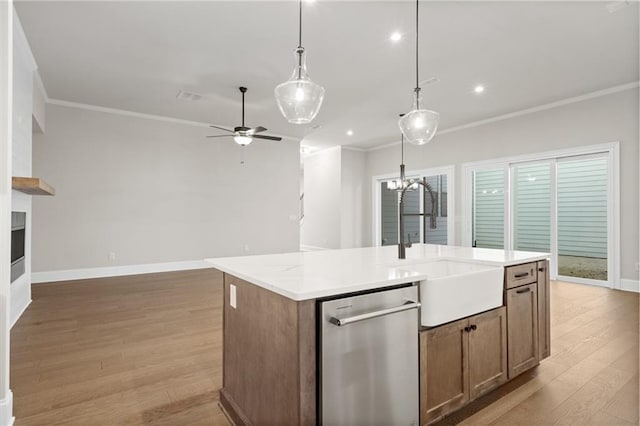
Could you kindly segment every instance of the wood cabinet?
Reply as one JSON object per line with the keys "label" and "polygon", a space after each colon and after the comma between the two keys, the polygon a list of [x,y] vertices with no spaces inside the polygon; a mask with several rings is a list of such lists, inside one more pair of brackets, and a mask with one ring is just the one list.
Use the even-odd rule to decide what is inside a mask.
{"label": "wood cabinet", "polygon": [[517,265],[506,268],[505,275],[505,289],[509,289],[528,284],[537,282],[537,271],[538,267],[537,262],[531,262],[525,264]]}
{"label": "wood cabinet", "polygon": [[469,340],[469,387],[470,399],[472,400],[507,381],[507,339],[506,308],[502,307],[470,318],[469,322],[471,330],[468,334]]}
{"label": "wood cabinet", "polygon": [[538,319],[539,341],[539,354],[540,360],[544,359],[550,356],[550,299],[549,288],[550,284],[549,267],[549,261],[547,260],[537,262],[538,272],[538,284],[537,288],[538,292]]}
{"label": "wood cabinet", "polygon": [[539,348],[538,300],[537,283],[534,283],[506,290],[506,299],[508,330],[508,362],[509,380],[538,364],[540,359]]}
{"label": "wood cabinet", "polygon": [[420,412],[421,424],[431,423],[456,410],[475,398],[507,381],[506,309],[502,307],[481,314],[421,332],[420,337],[421,364],[420,369],[420,386],[421,396]]}
{"label": "wood cabinet", "polygon": [[468,361],[468,320],[465,319],[431,329],[420,333],[420,424],[427,424],[438,419],[464,405],[469,398]]}

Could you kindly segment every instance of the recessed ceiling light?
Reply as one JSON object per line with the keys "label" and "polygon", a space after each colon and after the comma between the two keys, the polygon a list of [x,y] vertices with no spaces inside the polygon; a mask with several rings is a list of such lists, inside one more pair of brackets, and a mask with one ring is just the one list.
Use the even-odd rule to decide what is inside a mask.
{"label": "recessed ceiling light", "polygon": [[349,136],[352,136],[353,135],[353,131],[351,130],[349,130],[345,133]]}
{"label": "recessed ceiling light", "polygon": [[485,91],[485,87],[482,85],[478,85],[474,88],[474,92],[477,94],[480,94],[484,92]]}
{"label": "recessed ceiling light", "polygon": [[393,32],[390,36],[390,40],[394,42],[397,42],[401,40],[402,38],[402,33],[398,32]]}

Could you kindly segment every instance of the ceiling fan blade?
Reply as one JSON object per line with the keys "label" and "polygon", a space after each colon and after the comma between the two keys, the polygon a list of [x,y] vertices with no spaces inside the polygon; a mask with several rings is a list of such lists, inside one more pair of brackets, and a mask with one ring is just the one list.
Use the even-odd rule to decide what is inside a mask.
{"label": "ceiling fan blade", "polygon": [[259,126],[251,130],[252,134],[254,134],[262,132],[268,130],[265,127]]}
{"label": "ceiling fan blade", "polygon": [[234,131],[226,128],[225,128],[213,125],[210,125],[211,128],[215,128],[221,130],[229,132],[233,132]]}
{"label": "ceiling fan blade", "polygon": [[280,141],[283,139],[280,137],[271,136],[263,135],[254,135],[250,136],[253,138],[260,139],[272,140],[276,141]]}
{"label": "ceiling fan blade", "polygon": [[233,135],[209,135],[211,136],[206,136],[206,138],[210,138],[225,137],[229,137]]}

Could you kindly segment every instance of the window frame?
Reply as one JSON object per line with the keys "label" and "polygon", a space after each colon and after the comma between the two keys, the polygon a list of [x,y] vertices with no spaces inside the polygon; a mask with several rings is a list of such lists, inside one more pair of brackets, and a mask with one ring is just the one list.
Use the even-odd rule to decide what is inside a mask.
{"label": "window frame", "polygon": [[561,280],[584,284],[603,286],[621,290],[620,259],[620,172],[619,141],[608,143],[570,148],[466,163],[462,164],[463,177],[462,188],[463,195],[462,216],[462,237],[461,241],[463,246],[472,247],[472,233],[473,171],[504,167],[505,171],[504,250],[512,250],[513,245],[512,214],[512,195],[511,191],[512,177],[512,166],[516,164],[552,161],[552,174],[553,182],[552,189],[551,258],[551,279],[558,279],[557,268],[557,213],[556,170],[557,162],[570,157],[581,157],[591,155],[606,155],[608,164],[607,227],[608,276],[607,281],[596,280],[574,277],[561,276]]}
{"label": "window frame", "polygon": [[[447,175],[447,245],[455,245],[455,165],[449,165],[447,166],[435,167],[431,168],[410,170],[404,173],[408,178],[417,177],[423,177]],[[382,233],[381,224],[381,183],[387,181],[399,178],[399,173],[395,172],[372,176],[372,246],[382,246],[381,237]],[[425,224],[421,220],[421,235],[424,235],[423,225]],[[440,205],[438,211],[438,217],[441,214]],[[424,195],[421,190],[421,197]],[[436,201],[440,204],[440,199]]]}

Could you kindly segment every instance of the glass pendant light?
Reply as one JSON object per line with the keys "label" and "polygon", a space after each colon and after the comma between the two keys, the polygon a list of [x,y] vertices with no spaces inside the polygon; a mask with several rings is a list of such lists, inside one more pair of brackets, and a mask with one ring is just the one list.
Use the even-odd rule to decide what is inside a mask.
{"label": "glass pendant light", "polygon": [[439,121],[439,113],[422,108],[421,89],[419,86],[418,50],[419,40],[418,42],[419,26],[418,12],[419,10],[419,0],[416,0],[416,85],[414,92],[413,109],[398,120],[398,124],[402,133],[409,143],[419,145],[423,145],[429,142],[436,133]]}
{"label": "glass pendant light", "polygon": [[324,99],[325,89],[310,79],[307,72],[305,50],[302,46],[302,0],[299,0],[299,44],[294,53],[296,65],[290,78],[285,82],[277,86],[274,91],[277,103],[280,110],[283,115],[290,123],[297,124],[306,124],[311,122],[318,113]]}
{"label": "glass pendant light", "polygon": [[[407,179],[405,174],[404,153],[404,136],[405,135],[401,134],[401,153],[400,176],[398,179],[394,179],[387,182],[387,190],[403,191],[407,187],[409,192],[418,188],[418,183],[415,182],[415,179]],[[405,114],[400,114],[401,119]]]}

